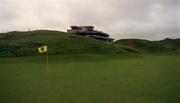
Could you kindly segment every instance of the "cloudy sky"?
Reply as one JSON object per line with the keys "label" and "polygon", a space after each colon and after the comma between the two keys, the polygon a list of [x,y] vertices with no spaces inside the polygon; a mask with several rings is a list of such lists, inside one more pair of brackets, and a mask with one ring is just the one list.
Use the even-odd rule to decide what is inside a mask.
{"label": "cloudy sky", "polygon": [[108,33],[113,37],[117,39],[126,38],[142,38],[152,40],[157,40],[167,38],[167,37],[172,38],[180,38],[180,0],[0,0],[0,32],[15,31],[25,31],[29,28],[32,30],[41,29],[45,29],[65,31],[71,25],[92,25],[96,27],[96,29],[101,30]]}

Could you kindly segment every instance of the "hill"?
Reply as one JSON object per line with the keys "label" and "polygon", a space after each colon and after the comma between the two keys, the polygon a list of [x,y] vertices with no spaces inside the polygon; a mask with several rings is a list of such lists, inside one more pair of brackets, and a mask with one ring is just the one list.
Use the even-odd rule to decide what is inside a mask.
{"label": "hill", "polygon": [[0,57],[9,57],[22,56],[26,56],[39,55],[38,51],[37,53],[37,48],[40,46],[44,45],[48,45],[49,47],[49,54],[52,55],[74,54],[89,54],[87,53],[94,54],[120,54],[118,53],[125,54],[130,54],[136,51],[127,47],[123,47],[112,44],[114,43],[109,42],[105,42],[88,38],[86,37],[82,37],[71,34],[68,34],[64,32],[57,31],[41,30],[36,30],[38,31],[22,32],[15,32],[1,33],[0,42]]}
{"label": "hill", "polygon": [[166,38],[166,39],[159,41],[155,41],[158,43],[162,43],[162,44],[170,46],[175,48],[180,49],[180,39],[176,39]]}
{"label": "hill", "polygon": [[180,39],[166,39],[159,41],[153,41],[138,39],[124,39],[118,40],[114,42],[106,42],[86,37],[79,36],[72,34],[71,34],[64,32],[59,31],[41,30],[35,30],[37,31],[23,32],[17,32],[17,31],[5,33],[0,33],[0,57],[12,57],[25,56],[29,56],[40,55],[37,50],[37,48],[43,45],[48,45],[49,47],[49,54],[52,55],[76,54],[124,54],[145,53],[158,53],[177,50],[180,49]]}
{"label": "hill", "polygon": [[176,49],[172,46],[174,44],[170,45],[166,45],[170,43],[165,44],[164,42],[160,41],[153,41],[138,39],[121,39],[123,40],[119,40],[114,43],[117,45],[122,45],[130,47],[143,53],[156,53],[158,52],[171,51]]}

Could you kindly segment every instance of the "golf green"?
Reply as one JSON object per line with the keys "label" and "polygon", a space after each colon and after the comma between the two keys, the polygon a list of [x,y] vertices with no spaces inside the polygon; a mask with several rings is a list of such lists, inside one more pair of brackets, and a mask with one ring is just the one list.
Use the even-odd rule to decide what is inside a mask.
{"label": "golf green", "polygon": [[0,103],[180,103],[180,55],[172,55],[150,56],[134,57],[130,58],[114,56],[113,57],[109,56],[105,57],[101,55],[79,55],[75,56],[49,56],[49,68],[48,75],[46,70],[45,59],[43,56],[37,57],[6,58],[0,60]]}

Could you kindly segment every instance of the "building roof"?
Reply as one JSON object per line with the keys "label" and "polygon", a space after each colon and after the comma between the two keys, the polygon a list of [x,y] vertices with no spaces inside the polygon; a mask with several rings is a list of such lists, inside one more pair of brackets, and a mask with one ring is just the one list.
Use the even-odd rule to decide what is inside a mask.
{"label": "building roof", "polygon": [[71,28],[84,28],[82,27],[87,28],[94,28],[94,26],[71,26]]}

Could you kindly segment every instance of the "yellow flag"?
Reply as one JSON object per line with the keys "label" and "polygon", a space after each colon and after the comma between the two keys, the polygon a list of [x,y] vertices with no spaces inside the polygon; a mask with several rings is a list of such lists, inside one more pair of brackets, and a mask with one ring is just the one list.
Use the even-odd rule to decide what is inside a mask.
{"label": "yellow flag", "polygon": [[39,53],[47,52],[48,49],[47,46],[43,46],[38,48]]}

